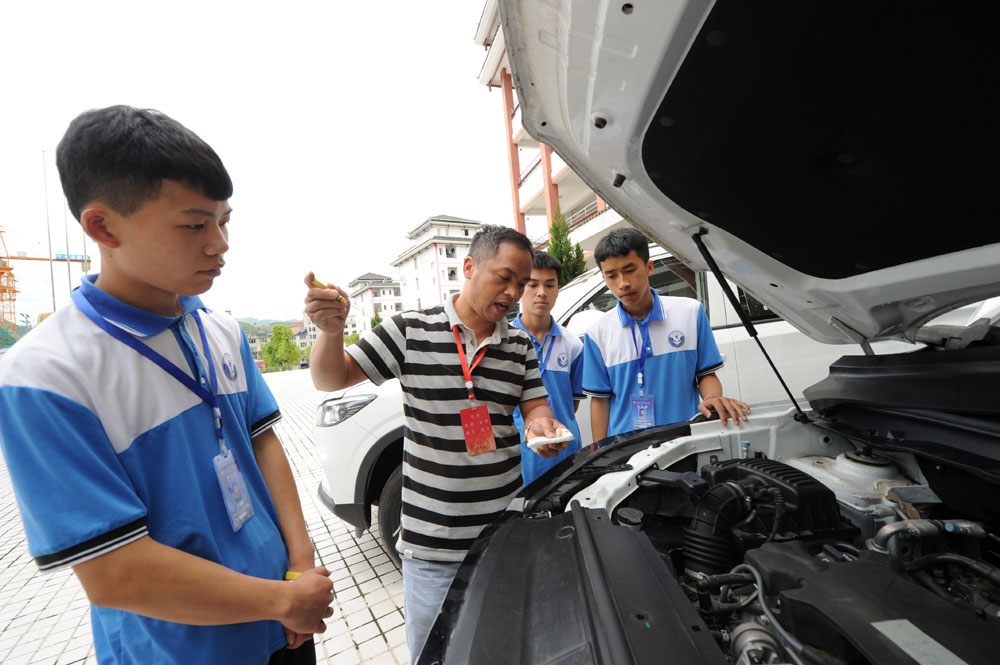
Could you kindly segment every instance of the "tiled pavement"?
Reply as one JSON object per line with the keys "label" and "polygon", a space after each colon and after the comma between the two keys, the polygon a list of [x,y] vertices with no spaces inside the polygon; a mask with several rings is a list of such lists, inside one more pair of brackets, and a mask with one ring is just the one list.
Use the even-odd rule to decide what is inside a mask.
{"label": "tiled pavement", "polygon": [[[311,442],[311,427],[321,395],[313,389],[306,369],[264,375],[276,396],[285,418],[275,428],[285,446],[298,487],[306,521],[317,550],[317,560],[331,570],[336,594],[334,618],[327,621],[327,632],[317,636],[317,662],[332,665],[404,665],[409,662],[403,624],[401,575],[370,530],[355,538],[354,531],[319,502],[316,492],[321,473]],[[5,465],[0,458],[0,662],[4,665],[95,665],[87,599],[71,570],[41,575],[27,552],[27,547]]]}

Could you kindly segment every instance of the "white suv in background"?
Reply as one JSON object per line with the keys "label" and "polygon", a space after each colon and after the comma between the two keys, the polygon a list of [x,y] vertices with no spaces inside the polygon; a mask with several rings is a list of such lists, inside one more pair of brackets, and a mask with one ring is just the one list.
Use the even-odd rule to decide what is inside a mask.
{"label": "white suv in background", "polygon": [[[325,476],[318,489],[321,500],[337,515],[352,524],[359,534],[372,524],[371,506],[378,506],[378,531],[388,553],[399,565],[395,544],[400,522],[402,480],[403,418],[402,395],[398,380],[376,386],[369,381],[328,394],[318,409],[314,439]],[[655,271],[649,282],[662,295],[696,297],[704,304],[725,364],[718,374],[727,396],[740,399],[752,405],[788,399],[756,343],[749,336],[712,273],[692,270],[656,246],[650,248]],[[811,340],[767,309],[735,284],[731,284],[755,325],[759,337],[797,399],[804,389],[827,375],[829,365],[848,351],[844,348]],[[553,313],[555,319],[581,337],[592,322],[617,304],[615,297],[608,289],[599,270],[593,268],[562,288]],[[576,414],[584,445],[591,443],[589,400],[585,400]],[[885,342],[880,350],[888,353],[900,342]]]}

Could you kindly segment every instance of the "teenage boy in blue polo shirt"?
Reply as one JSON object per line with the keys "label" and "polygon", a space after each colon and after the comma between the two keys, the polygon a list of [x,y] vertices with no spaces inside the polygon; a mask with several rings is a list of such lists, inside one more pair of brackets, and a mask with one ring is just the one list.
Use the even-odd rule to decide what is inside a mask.
{"label": "teenage boy in blue polo shirt", "polygon": [[645,236],[635,229],[618,229],[603,237],[596,246],[594,256],[609,288],[619,301],[617,307],[598,320],[585,334],[584,393],[591,396],[591,423],[594,440],[639,429],[689,420],[699,411],[707,417],[716,410],[725,426],[730,416],[737,424],[750,413],[746,403],[723,396],[721,382],[714,373],[724,364],[702,304],[693,298],[659,296],[648,284],[654,268]]}
{"label": "teenage boy in blue polo shirt", "polygon": [[101,252],[101,274],[84,277],[72,300],[15,345],[0,365],[0,440],[33,556],[43,572],[71,566],[92,603],[92,626],[98,663],[233,663],[248,664],[316,662],[310,634],[322,632],[333,596],[328,571],[317,567],[288,463],[272,425],[281,418],[275,400],[262,380],[239,325],[225,314],[206,309],[198,298],[220,273],[228,243],[230,177],[213,149],[184,126],[158,112],[119,106],[83,113],[71,123],[57,150],[57,163],[69,208]]}
{"label": "teenage boy in blue polo shirt", "polygon": [[528,333],[537,356],[542,380],[549,397],[548,401],[555,418],[572,432],[574,439],[558,456],[546,458],[536,454],[524,443],[523,420],[519,408],[514,411],[515,424],[521,433],[521,470],[523,481],[527,485],[565,458],[573,455],[581,449],[581,437],[575,414],[579,401],[584,398],[582,389],[583,369],[583,344],[577,337],[568,332],[554,320],[550,313],[558,297],[561,266],[558,260],[546,252],[534,252],[531,275],[525,287],[521,302],[521,312],[512,324]]}

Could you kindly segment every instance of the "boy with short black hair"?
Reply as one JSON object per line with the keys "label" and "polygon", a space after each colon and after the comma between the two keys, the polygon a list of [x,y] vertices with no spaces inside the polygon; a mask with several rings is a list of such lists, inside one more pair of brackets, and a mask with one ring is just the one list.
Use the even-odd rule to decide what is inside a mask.
{"label": "boy with short black hair", "polygon": [[314,567],[314,554],[284,451],[271,427],[282,417],[255,364],[242,330],[228,315],[206,309],[197,295],[207,291],[225,263],[232,183],[218,155],[194,133],[159,112],[118,106],[83,113],[71,123],[57,150],[57,162],[70,209],[101,252],[101,274],[86,276],[68,304],[13,347],[0,364],[0,439],[33,555],[43,572],[72,566],[90,600],[95,649],[100,663],[222,663],[315,662],[311,633],[322,632],[333,596],[327,570]]}
{"label": "boy with short black hair", "polygon": [[708,417],[714,409],[725,425],[730,416],[736,424],[750,413],[746,403],[723,396],[721,383],[715,373],[724,364],[702,304],[693,298],[659,296],[648,284],[654,269],[645,235],[637,230],[626,228],[612,231],[598,242],[593,254],[608,286],[619,302],[615,309],[608,312],[587,331],[584,342],[585,353],[584,392],[591,397],[591,425],[595,442],[608,436],[645,428],[690,420],[699,411]]}
{"label": "boy with short black hair", "polygon": [[[525,287],[521,302],[521,312],[512,324],[526,332],[534,347],[543,384],[549,395],[547,401],[556,419],[569,429],[574,438],[558,456],[545,458],[534,454],[525,442],[525,435],[521,433],[521,475],[526,486],[567,457],[574,455],[581,449],[581,437],[575,414],[579,401],[584,398],[582,387],[583,371],[583,343],[555,321],[550,313],[558,298],[562,264],[548,252],[537,251],[533,254],[531,276]],[[518,408],[514,413],[515,423],[519,430],[523,430],[523,419]]]}

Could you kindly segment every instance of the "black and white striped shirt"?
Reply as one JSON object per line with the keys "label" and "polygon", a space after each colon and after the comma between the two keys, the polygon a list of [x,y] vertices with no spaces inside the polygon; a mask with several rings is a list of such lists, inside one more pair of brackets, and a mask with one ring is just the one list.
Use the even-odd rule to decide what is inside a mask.
{"label": "black and white striped shirt", "polygon": [[[519,434],[511,416],[518,403],[547,396],[539,374],[536,355],[528,335],[501,319],[491,336],[477,346],[474,332],[461,323],[450,298],[444,306],[394,315],[346,350],[375,384],[397,377],[402,384],[405,415],[401,536],[396,545],[403,556],[432,561],[461,561],[481,530],[501,514],[521,487]],[[460,418],[461,409],[484,404],[489,408],[497,450],[473,456],[468,455]],[[469,364],[483,345],[489,348],[472,374],[476,401],[469,400],[453,329],[457,324]]]}

